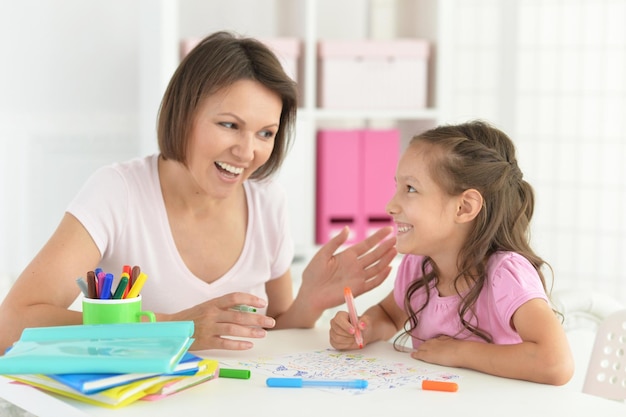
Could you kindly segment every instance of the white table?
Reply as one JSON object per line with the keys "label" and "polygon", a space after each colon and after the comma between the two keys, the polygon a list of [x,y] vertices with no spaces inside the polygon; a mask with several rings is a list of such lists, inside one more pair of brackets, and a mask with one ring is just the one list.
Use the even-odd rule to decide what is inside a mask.
{"label": "white table", "polygon": [[[359,395],[351,395],[312,388],[268,388],[265,384],[266,375],[254,371],[250,380],[242,380],[222,378],[205,383],[156,402],[139,401],[127,407],[115,410],[92,406],[64,398],[62,406],[71,405],[77,412],[71,415],[152,417],[230,416],[278,417],[283,416],[353,416],[420,415],[462,416],[467,415],[504,416],[626,416],[626,405],[574,391],[566,386],[557,387],[501,378],[463,369],[439,367],[431,364],[419,364],[435,370],[447,371],[461,376],[458,393],[423,391],[415,386],[381,390]],[[265,356],[274,356],[329,347],[327,329],[318,328],[311,330],[271,331],[265,339],[257,341],[254,348],[248,351],[202,351],[200,355],[230,363],[237,360],[251,360]],[[414,366],[416,361],[407,354],[395,351],[390,343],[380,342],[364,348],[364,352],[383,359],[406,362]],[[48,405],[45,411],[38,410],[40,417],[58,417],[60,410]],[[0,386],[0,397],[7,397]],[[38,401],[34,393],[32,401]]]}

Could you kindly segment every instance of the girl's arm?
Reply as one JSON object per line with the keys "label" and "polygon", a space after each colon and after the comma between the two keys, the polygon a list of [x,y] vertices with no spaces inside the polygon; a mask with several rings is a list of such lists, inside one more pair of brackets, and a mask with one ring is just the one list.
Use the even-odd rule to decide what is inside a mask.
{"label": "girl's arm", "polygon": [[574,362],[566,335],[558,319],[548,304],[542,299],[533,299],[522,305],[513,315],[512,325],[523,339],[522,343],[507,345],[500,345],[458,340],[444,336],[426,341],[412,354],[414,358],[437,364],[471,369],[499,376],[555,385],[563,385],[571,379],[574,369]]}
{"label": "girl's arm", "polygon": [[[393,291],[379,303],[367,309],[359,319],[359,325],[362,330],[364,345],[381,340],[389,340],[402,328],[407,317],[406,313],[398,307],[394,299]],[[344,350],[358,348],[354,336],[354,325],[350,323],[348,313],[340,310],[330,322],[330,343],[335,349]]]}

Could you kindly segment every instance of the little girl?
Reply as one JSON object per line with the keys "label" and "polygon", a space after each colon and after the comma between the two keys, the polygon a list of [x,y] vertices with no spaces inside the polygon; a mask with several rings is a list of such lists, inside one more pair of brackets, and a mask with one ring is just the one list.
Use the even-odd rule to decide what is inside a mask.
{"label": "little girl", "polygon": [[[499,376],[556,385],[566,384],[573,375],[573,359],[565,333],[557,316],[550,306],[542,266],[547,265],[529,246],[529,223],[533,214],[534,196],[531,186],[524,180],[516,159],[514,145],[506,134],[483,122],[478,121],[454,126],[441,126],[414,137],[399,161],[396,176],[397,189],[386,209],[397,225],[397,251],[405,254],[399,266],[393,292],[363,313],[358,322],[365,344],[389,339],[402,329],[405,336],[410,335],[414,350],[411,354],[413,358],[440,365],[467,368]],[[330,343],[336,350],[356,349],[355,330],[346,312],[340,312],[331,320]]]}

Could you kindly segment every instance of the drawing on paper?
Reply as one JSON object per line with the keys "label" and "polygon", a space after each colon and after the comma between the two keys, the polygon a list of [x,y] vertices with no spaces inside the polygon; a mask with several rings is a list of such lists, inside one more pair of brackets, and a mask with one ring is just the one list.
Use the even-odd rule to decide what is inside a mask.
{"label": "drawing on paper", "polygon": [[[369,387],[364,391],[370,391],[382,389],[390,389],[408,385],[418,386],[423,379],[450,380],[457,380],[459,376],[451,373],[436,371],[420,366],[409,366],[405,363],[389,361],[366,355],[361,352],[341,352],[329,348],[306,352],[296,353],[278,357],[259,358],[253,361],[239,361],[236,365],[260,372],[269,376],[280,377],[300,377],[310,379],[366,379]],[[357,393],[364,390],[348,390]]]}

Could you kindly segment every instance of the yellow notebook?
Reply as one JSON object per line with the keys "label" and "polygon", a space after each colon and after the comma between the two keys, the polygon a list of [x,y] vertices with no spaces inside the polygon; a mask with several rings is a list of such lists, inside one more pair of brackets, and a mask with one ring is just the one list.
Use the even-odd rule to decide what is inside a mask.
{"label": "yellow notebook", "polygon": [[204,382],[217,378],[219,374],[218,370],[219,364],[216,360],[204,359],[198,365],[198,371],[193,375],[175,376],[156,383],[147,389],[148,394],[140,399],[143,400],[154,401],[176,393]]}
{"label": "yellow notebook", "polygon": [[119,408],[130,404],[140,399],[156,400],[217,377],[219,364],[216,360],[202,359],[198,364],[198,371],[192,375],[160,375],[132,382],[90,394],[84,394],[71,387],[45,375],[38,374],[9,375],[11,379],[51,392],[90,404],[111,408]]}
{"label": "yellow notebook", "polygon": [[29,385],[51,392],[90,404],[100,406],[111,408],[119,408],[125,406],[134,402],[145,396],[148,388],[161,381],[160,376],[132,382],[128,384],[115,387],[92,394],[83,394],[55,380],[44,375],[36,374],[26,374],[17,376],[10,376],[10,378]]}

